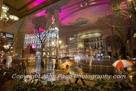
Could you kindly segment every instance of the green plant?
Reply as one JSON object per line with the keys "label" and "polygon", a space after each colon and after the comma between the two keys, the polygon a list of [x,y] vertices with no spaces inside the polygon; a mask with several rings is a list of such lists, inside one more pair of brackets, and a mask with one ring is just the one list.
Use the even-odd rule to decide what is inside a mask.
{"label": "green plant", "polygon": [[20,71],[16,68],[9,68],[11,69],[4,68],[0,68],[0,86],[5,83],[5,82],[9,80],[13,80],[12,77],[13,74],[18,74],[19,72]]}
{"label": "green plant", "polygon": [[26,83],[22,81],[16,81],[12,86],[12,91],[110,91],[123,90],[127,88],[125,88],[118,83],[117,85],[117,83],[107,82],[104,80],[97,80],[94,86],[84,86],[73,84],[62,85],[54,84],[51,82],[47,82],[46,86],[45,84],[44,84],[40,81],[39,81],[35,83],[35,80],[31,80],[31,81]]}

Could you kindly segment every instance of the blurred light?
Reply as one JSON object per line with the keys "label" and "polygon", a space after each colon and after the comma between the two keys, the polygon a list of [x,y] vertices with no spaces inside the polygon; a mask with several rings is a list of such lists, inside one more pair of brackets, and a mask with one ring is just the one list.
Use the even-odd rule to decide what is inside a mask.
{"label": "blurred light", "polygon": [[5,12],[6,13],[9,9],[6,5],[2,5],[2,12]]}
{"label": "blurred light", "polygon": [[97,37],[101,36],[101,33],[88,33],[90,34],[87,33],[81,36],[82,39],[88,38]]}
{"label": "blurred light", "polygon": [[78,48],[83,48],[84,46],[82,42],[78,43]]}
{"label": "blurred light", "polygon": [[55,42],[52,42],[52,45],[55,45]]}
{"label": "blurred light", "polygon": [[136,38],[136,32],[134,35],[134,38]]}
{"label": "blurred light", "polygon": [[101,56],[103,56],[103,53],[101,53]]}
{"label": "blurred light", "polygon": [[4,48],[7,49],[9,48],[9,45],[4,45]]}
{"label": "blurred light", "polygon": [[6,36],[3,36],[3,38],[6,38]]}
{"label": "blurred light", "polygon": [[59,40],[59,44],[63,43],[61,42],[63,41]]}
{"label": "blurred light", "polygon": [[74,37],[70,37],[69,40],[71,40],[76,39]]}
{"label": "blurred light", "polygon": [[32,48],[36,48],[36,44],[32,44]]}
{"label": "blurred light", "polygon": [[127,67],[127,71],[132,71],[132,67]]}
{"label": "blurred light", "polygon": [[18,21],[19,19],[17,16],[13,15],[9,15],[9,18],[15,21]]}
{"label": "blurred light", "polygon": [[132,75],[129,75],[130,81],[132,81],[133,77]]}
{"label": "blurred light", "polygon": [[128,2],[132,2],[134,0],[128,0]]}

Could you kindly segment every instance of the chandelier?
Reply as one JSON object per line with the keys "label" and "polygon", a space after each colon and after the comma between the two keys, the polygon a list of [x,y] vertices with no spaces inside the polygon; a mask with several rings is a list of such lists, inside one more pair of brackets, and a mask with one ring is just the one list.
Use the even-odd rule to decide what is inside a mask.
{"label": "chandelier", "polygon": [[9,15],[8,17],[7,13],[9,9],[6,5],[2,5],[2,10],[1,14],[0,21],[5,22],[6,22],[10,19],[13,21],[18,21],[20,19],[18,17],[14,15]]}

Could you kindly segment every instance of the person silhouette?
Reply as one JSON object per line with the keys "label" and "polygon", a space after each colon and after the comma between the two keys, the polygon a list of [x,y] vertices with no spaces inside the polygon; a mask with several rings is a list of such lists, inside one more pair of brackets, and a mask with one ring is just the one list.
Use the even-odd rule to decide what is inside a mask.
{"label": "person silhouette", "polygon": [[83,80],[82,76],[84,73],[80,64],[79,66],[78,64],[77,71],[80,76],[81,77],[77,77],[75,81],[75,83],[76,85],[79,79],[82,81],[83,85],[86,85],[84,81]]}

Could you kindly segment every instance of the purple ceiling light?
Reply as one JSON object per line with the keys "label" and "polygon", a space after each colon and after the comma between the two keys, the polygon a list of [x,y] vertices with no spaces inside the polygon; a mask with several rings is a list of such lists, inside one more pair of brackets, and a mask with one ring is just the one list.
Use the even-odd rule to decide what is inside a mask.
{"label": "purple ceiling light", "polygon": [[45,1],[48,2],[50,0],[35,0],[35,1],[28,5],[29,10],[30,9],[35,7],[45,2]]}
{"label": "purple ceiling light", "polygon": [[35,17],[43,16],[47,17],[47,16],[46,12],[45,14],[46,10],[42,10],[44,11],[39,12],[32,16]]}

